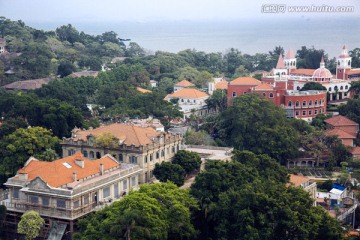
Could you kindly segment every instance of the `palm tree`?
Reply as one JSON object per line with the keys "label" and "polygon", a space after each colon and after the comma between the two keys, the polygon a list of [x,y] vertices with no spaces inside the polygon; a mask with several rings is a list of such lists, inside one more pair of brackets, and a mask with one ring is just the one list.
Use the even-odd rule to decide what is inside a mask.
{"label": "palm tree", "polygon": [[150,237],[150,232],[148,228],[147,229],[148,224],[148,220],[139,210],[135,209],[128,209],[124,211],[124,214],[119,215],[117,219],[116,218],[116,223],[111,229],[111,233],[114,237],[122,239],[131,240],[132,237],[135,237],[135,239],[145,239]]}

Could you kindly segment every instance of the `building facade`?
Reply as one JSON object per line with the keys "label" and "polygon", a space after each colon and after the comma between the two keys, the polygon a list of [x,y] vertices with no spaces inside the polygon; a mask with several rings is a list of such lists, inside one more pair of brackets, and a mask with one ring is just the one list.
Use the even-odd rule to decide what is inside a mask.
{"label": "building facade", "polygon": [[0,38],[0,54],[5,53],[6,49],[5,50],[6,44],[6,40],[4,38]]}
{"label": "building facade", "polygon": [[[114,157],[117,161],[123,163],[138,164],[143,171],[139,178],[140,183],[145,183],[154,179],[153,172],[156,163],[160,163],[164,161],[170,161],[177,151],[181,149],[182,138],[181,136],[162,132],[158,132],[152,128],[145,128],[136,126],[132,124],[115,123],[94,129],[86,130],[74,129],[70,138],[64,138],[61,144],[62,146],[63,156],[70,156],[78,152],[80,152],[90,159],[98,159],[107,154],[109,154]],[[118,139],[118,143],[114,146],[106,148],[97,146],[95,139],[105,133],[110,133]]]}
{"label": "building facade", "polygon": [[59,225],[64,226],[62,230],[72,233],[74,224],[77,219],[106,205],[113,201],[121,198],[128,193],[130,189],[138,189],[139,180],[142,170],[138,165],[132,164],[120,163],[110,155],[106,155],[97,160],[93,160],[86,158],[79,152],[70,156],[50,162],[40,161],[34,158],[30,158],[25,164],[23,168],[19,169],[14,177],[9,178],[5,184],[8,190],[7,198],[1,199],[0,204],[6,205],[8,217],[16,215],[15,222],[19,221],[21,215],[25,212],[31,210],[37,211],[46,221],[44,228],[49,228],[48,233],[52,232],[51,227],[55,222]]}

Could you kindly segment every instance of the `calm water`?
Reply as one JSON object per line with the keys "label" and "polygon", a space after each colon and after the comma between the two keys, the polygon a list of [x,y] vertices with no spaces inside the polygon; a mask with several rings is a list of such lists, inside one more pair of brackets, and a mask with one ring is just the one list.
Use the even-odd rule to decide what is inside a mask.
{"label": "calm water", "polygon": [[[79,30],[94,35],[98,35],[106,31],[115,31],[122,38],[129,38],[147,50],[153,52],[157,50],[176,52],[186,49],[194,49],[209,52],[224,52],[228,49],[233,47],[238,49],[244,53],[252,54],[259,53],[265,53],[277,46],[282,46],[286,49],[290,48],[296,50],[303,46],[309,47],[313,46],[317,49],[323,49],[332,57],[339,55],[342,45],[346,44],[350,50],[360,46],[360,18],[330,19],[310,19],[300,18],[297,20],[282,20],[253,21],[245,20],[241,21],[201,22],[189,22],[185,21],[179,22],[117,22],[71,23]],[[40,23],[26,23],[33,27],[48,30],[53,30],[57,27],[68,23],[50,22],[44,22]]]}

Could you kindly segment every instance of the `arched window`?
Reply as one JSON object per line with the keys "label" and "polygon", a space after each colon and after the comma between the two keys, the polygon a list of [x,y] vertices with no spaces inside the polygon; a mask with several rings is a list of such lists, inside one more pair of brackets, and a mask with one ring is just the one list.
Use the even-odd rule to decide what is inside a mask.
{"label": "arched window", "polygon": [[342,86],[340,86],[340,90],[343,90],[345,88]]}
{"label": "arched window", "polygon": [[123,154],[119,154],[119,161],[122,162],[123,160]]}
{"label": "arched window", "polygon": [[83,150],[83,153],[84,157],[88,157],[88,151],[87,150]]}
{"label": "arched window", "polygon": [[157,151],[156,154],[156,159],[160,158],[159,157],[159,151]]}
{"label": "arched window", "polygon": [[165,154],[164,150],[161,150],[161,157],[164,157],[165,155]]}
{"label": "arched window", "polygon": [[309,100],[309,106],[312,106],[312,100]]}
{"label": "arched window", "polygon": [[94,152],[92,151],[89,152],[90,159],[94,159]]}
{"label": "arched window", "polygon": [[292,106],[292,102],[290,100],[288,103],[288,107],[291,107]]}
{"label": "arched window", "polygon": [[348,89],[348,85],[347,86],[346,84],[345,89]]}
{"label": "arched window", "polygon": [[266,97],[266,93],[262,93],[262,96],[265,97]]}
{"label": "arched window", "polygon": [[100,152],[96,152],[96,158],[99,159],[101,158],[101,153]]}
{"label": "arched window", "polygon": [[299,101],[296,101],[295,106],[298,107],[299,107]]}
{"label": "arched window", "polygon": [[304,101],[303,100],[302,106],[306,106],[306,103],[308,102]]}
{"label": "arched window", "polygon": [[273,93],[270,93],[269,96],[271,98],[275,97],[274,96]]}
{"label": "arched window", "polygon": [[314,104],[315,102],[315,105],[318,105],[318,100],[315,100]]}
{"label": "arched window", "polygon": [[338,86],[335,86],[334,89],[334,91],[337,91],[338,90]]}
{"label": "arched window", "polygon": [[329,87],[328,91],[332,91],[332,89],[333,88]]}

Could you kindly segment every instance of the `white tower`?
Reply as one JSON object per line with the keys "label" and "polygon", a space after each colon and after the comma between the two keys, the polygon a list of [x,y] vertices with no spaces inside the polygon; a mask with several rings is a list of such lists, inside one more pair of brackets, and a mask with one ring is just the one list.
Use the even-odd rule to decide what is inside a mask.
{"label": "white tower", "polygon": [[348,53],[346,46],[344,45],[341,53],[337,59],[337,63],[336,74],[337,79],[341,79],[345,80],[346,78],[346,73],[350,68],[351,70],[351,58]]}
{"label": "white tower", "polygon": [[287,52],[287,53],[284,59],[284,63],[286,68],[290,70],[291,73],[291,69],[296,69],[296,60],[295,55],[292,49],[289,49]]}

